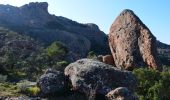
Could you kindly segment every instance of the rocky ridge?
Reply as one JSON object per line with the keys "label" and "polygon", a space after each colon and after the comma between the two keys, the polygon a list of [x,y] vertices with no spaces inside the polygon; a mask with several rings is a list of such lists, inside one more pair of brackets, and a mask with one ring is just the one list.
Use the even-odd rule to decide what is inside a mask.
{"label": "rocky ridge", "polygon": [[[10,28],[10,29],[29,36],[39,41],[47,46],[53,42],[55,41],[59,41],[66,45],[69,51],[68,57],[70,61],[74,61],[80,58],[85,57],[89,51],[93,51],[97,54],[108,54],[110,53],[107,42],[107,37],[104,32],[101,31],[97,25],[89,23],[87,24],[82,24],[60,16],[51,15],[48,11],[48,4],[45,2],[33,2],[35,3],[30,3],[22,6],[20,7],[16,7],[8,5],[0,5],[0,18],[1,16],[0,22],[0,26]],[[103,49],[100,48],[105,48]]]}

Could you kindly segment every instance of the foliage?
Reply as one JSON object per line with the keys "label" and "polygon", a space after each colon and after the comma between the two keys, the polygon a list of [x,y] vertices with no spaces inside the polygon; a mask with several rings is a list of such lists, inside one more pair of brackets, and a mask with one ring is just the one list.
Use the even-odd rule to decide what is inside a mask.
{"label": "foliage", "polygon": [[67,53],[67,49],[62,43],[58,42],[56,42],[52,43],[49,47],[48,46],[46,50],[49,57],[52,57],[57,55],[58,56],[63,56]]}
{"label": "foliage", "polygon": [[[1,39],[2,43],[1,41],[0,55],[0,74],[3,74],[8,75],[8,81],[15,82],[17,82],[24,79],[27,79],[31,81],[36,81],[37,77],[42,74],[45,69],[50,66],[51,67],[57,65],[58,66],[57,62],[60,62],[64,60],[65,56],[67,53],[68,52],[66,47],[62,43],[58,42],[57,41],[48,46],[47,48],[42,44],[36,41],[32,38],[23,34],[18,33],[2,27],[0,27],[0,33]],[[62,67],[61,63],[59,63],[59,67]]]}
{"label": "foliage", "polygon": [[27,89],[30,85],[31,82],[30,82],[26,80],[24,80],[20,81],[18,84],[17,82],[17,86],[20,92],[25,93]]}
{"label": "foliage", "polygon": [[138,95],[140,99],[141,100],[167,100],[169,98],[170,94],[170,72],[159,72],[155,70],[149,69],[144,69],[140,68],[142,69],[135,69],[133,72],[136,76],[138,80],[138,86],[136,92]]}
{"label": "foliage", "polygon": [[62,62],[65,58],[65,57],[68,52],[68,51],[65,45],[57,41],[53,43],[45,49],[45,53],[44,51],[43,54],[46,60],[45,62],[48,62],[46,63],[47,65],[48,66],[52,66],[50,67],[55,66],[63,67],[59,65],[63,64],[61,63],[65,63],[67,62]]}
{"label": "foliage", "polygon": [[0,83],[0,96],[15,96],[20,95],[18,93],[18,89],[16,85],[11,83],[6,83],[8,82],[4,83]]}
{"label": "foliage", "polygon": [[[0,27],[1,44],[0,51],[0,74],[4,74],[8,75],[8,81],[11,81],[16,82],[22,79],[23,78],[25,78],[31,75],[30,79],[31,79],[33,75],[28,72],[30,71],[25,71],[25,69],[29,69],[36,66],[38,64],[34,62],[36,61],[35,59],[36,55],[38,55],[41,49],[41,44],[37,45],[39,43],[30,37],[22,34],[20,34],[18,33],[2,27]],[[32,72],[33,74],[36,72]],[[36,71],[35,69],[34,71]]]}
{"label": "foliage", "polygon": [[13,71],[8,71],[8,77],[10,80],[8,81],[17,82],[27,77],[26,73],[21,71],[17,71],[15,68]]}
{"label": "foliage", "polygon": [[38,96],[40,92],[40,88],[36,86],[32,86],[34,87],[29,87],[26,89],[26,93],[32,96]]}
{"label": "foliage", "polygon": [[88,54],[87,58],[88,58],[92,59],[97,57],[94,51],[90,51]]}
{"label": "foliage", "polygon": [[55,64],[57,65],[54,65],[54,69],[58,70],[63,72],[65,68],[69,63],[66,61],[60,61]]}
{"label": "foliage", "polygon": [[0,73],[0,83],[2,83],[6,82],[7,78],[7,75],[1,75]]}
{"label": "foliage", "polygon": [[170,72],[170,67],[168,66],[163,66],[163,72]]}

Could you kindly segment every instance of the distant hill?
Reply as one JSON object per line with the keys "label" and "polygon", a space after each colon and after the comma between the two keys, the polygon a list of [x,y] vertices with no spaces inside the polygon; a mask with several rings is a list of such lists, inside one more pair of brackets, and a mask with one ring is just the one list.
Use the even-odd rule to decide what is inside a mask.
{"label": "distant hill", "polygon": [[29,36],[37,41],[38,41],[46,46],[47,46],[56,41],[59,41],[66,45],[66,46],[69,50],[69,54],[68,55],[71,61],[73,61],[80,58],[86,57],[89,51],[93,51],[97,54],[108,54],[110,53],[107,41],[107,37],[105,33],[100,30],[97,25],[89,23],[90,24],[82,24],[60,16],[57,16],[49,14],[48,9],[48,5],[45,1],[40,3],[36,2],[35,3],[31,3],[24,5],[20,7],[16,7],[8,5],[0,5],[0,26],[5,27],[11,30],[18,32],[19,34],[23,34]]}
{"label": "distant hill", "polygon": [[158,53],[163,64],[169,66],[170,66],[170,45],[163,43],[159,41],[157,41],[157,47]]}

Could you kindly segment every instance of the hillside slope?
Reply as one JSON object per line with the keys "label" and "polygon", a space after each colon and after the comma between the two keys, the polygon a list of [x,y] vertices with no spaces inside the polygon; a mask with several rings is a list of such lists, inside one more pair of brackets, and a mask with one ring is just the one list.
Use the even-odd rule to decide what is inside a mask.
{"label": "hillside slope", "polygon": [[31,3],[24,5],[20,7],[16,7],[8,5],[0,5],[0,26],[6,27],[18,32],[29,36],[39,41],[45,45],[46,46],[50,45],[52,42],[57,41],[64,43],[69,50],[69,56],[71,61],[81,58],[86,56],[89,51],[93,51],[97,54],[106,54],[110,53],[108,46],[106,34],[99,29],[97,25],[93,24],[81,24],[66,18],[49,14],[48,9],[48,5],[45,1],[40,3],[36,2],[35,3]]}

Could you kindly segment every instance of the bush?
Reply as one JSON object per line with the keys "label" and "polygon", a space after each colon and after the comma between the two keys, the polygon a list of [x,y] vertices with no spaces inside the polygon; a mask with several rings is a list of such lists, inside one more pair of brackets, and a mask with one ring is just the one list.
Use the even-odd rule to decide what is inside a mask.
{"label": "bush", "polygon": [[87,58],[93,59],[97,57],[94,51],[90,51],[88,54]]}
{"label": "bush", "polygon": [[63,56],[67,53],[67,49],[64,44],[63,44],[59,42],[53,42],[48,48],[47,46],[46,52],[47,50],[47,54],[49,57],[58,56]]}
{"label": "bush", "polygon": [[36,86],[32,86],[34,87],[29,87],[26,89],[26,93],[32,96],[38,96],[40,92],[40,88]]}
{"label": "bush", "polygon": [[18,84],[17,82],[17,86],[20,92],[25,93],[27,89],[30,85],[30,82],[26,80],[24,80],[20,81]]}
{"label": "bush", "polygon": [[140,99],[141,100],[168,100],[170,96],[170,74],[169,70],[168,72],[159,72],[155,70],[149,69],[144,69],[140,68],[142,69],[135,69],[133,72],[136,76],[138,80],[138,86],[136,92]]}
{"label": "bush", "polygon": [[6,82],[4,83],[0,83],[0,96],[17,96],[18,94],[18,89],[16,85],[17,84],[13,84],[11,83]]}
{"label": "bush", "polygon": [[1,75],[0,73],[0,83],[2,83],[6,82],[7,78],[7,75]]}
{"label": "bush", "polygon": [[61,71],[64,71],[65,67],[69,64],[67,61],[59,61],[59,63],[58,61],[54,67],[54,69]]}

